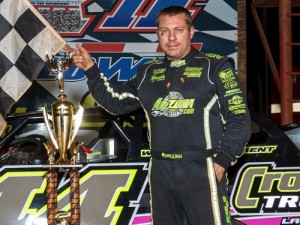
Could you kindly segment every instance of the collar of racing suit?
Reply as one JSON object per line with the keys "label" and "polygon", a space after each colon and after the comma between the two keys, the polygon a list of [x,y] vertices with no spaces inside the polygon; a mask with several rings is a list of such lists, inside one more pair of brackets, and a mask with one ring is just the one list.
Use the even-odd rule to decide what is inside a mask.
{"label": "collar of racing suit", "polygon": [[166,79],[166,87],[169,88],[171,87],[172,83],[174,83],[174,77],[178,76],[179,79],[182,84],[186,83],[185,82],[183,75],[183,72],[190,60],[192,60],[194,57],[198,52],[194,47],[192,47],[190,52],[184,57],[180,59],[168,60],[167,57],[165,57],[164,62],[166,65],[167,70]]}

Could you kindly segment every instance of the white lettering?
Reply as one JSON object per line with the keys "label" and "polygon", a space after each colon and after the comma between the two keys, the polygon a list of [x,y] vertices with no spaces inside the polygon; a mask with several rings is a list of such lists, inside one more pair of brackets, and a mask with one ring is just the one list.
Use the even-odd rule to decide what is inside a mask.
{"label": "white lettering", "polygon": [[287,206],[291,208],[293,208],[297,207],[297,203],[299,200],[299,196],[282,196],[279,204],[279,208],[285,208]]}
{"label": "white lettering", "polygon": [[275,200],[280,198],[280,196],[264,196],[264,200],[265,198],[267,200],[265,208],[273,208],[274,206]]}

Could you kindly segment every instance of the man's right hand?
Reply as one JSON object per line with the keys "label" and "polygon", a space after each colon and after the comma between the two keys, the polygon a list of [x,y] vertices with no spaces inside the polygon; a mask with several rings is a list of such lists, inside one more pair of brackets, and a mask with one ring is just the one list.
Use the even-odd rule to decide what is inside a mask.
{"label": "man's right hand", "polygon": [[74,65],[75,65],[79,68],[83,69],[85,71],[87,70],[94,65],[94,63],[91,57],[91,56],[87,50],[80,45],[78,44],[76,44],[76,48],[78,49],[73,48],[68,50],[71,52]]}

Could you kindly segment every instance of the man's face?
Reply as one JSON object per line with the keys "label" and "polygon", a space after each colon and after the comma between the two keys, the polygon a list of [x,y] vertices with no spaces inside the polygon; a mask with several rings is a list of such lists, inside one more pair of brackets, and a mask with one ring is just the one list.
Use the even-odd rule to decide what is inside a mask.
{"label": "man's face", "polygon": [[181,13],[176,15],[168,16],[170,15],[162,15],[160,18],[157,33],[160,45],[163,50],[166,54],[167,58],[171,60],[174,59],[178,59],[182,58],[188,54],[191,49],[191,40],[194,34],[194,27],[189,28],[186,22],[185,18],[185,14]]}

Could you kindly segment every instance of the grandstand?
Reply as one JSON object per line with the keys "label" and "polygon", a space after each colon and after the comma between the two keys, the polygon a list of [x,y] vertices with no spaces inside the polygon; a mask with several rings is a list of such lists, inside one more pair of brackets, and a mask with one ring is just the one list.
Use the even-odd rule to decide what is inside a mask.
{"label": "grandstand", "polygon": [[80,12],[77,10],[70,10],[66,11],[65,9],[55,9],[51,10],[45,9],[39,9],[40,12],[43,16],[51,25],[56,31],[61,32],[76,32],[80,31],[84,24],[84,21],[81,21]]}
{"label": "grandstand", "polygon": [[30,1],[32,5],[43,6],[47,5],[50,6],[77,6],[78,8],[79,4],[84,0],[30,0]]}
{"label": "grandstand", "polygon": [[31,3],[41,14],[50,24],[57,32],[62,33],[76,33],[80,32],[85,23],[81,16],[80,11],[80,3],[84,0],[48,0],[50,1],[44,0],[30,0]]}

